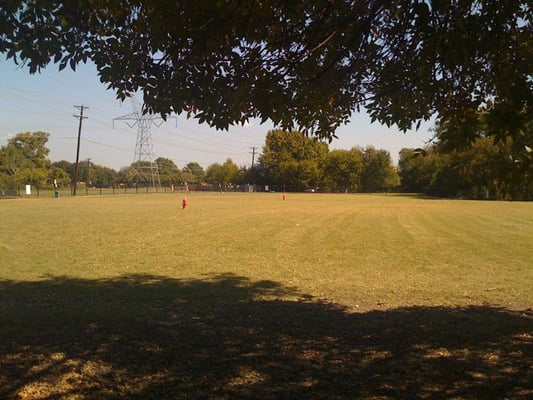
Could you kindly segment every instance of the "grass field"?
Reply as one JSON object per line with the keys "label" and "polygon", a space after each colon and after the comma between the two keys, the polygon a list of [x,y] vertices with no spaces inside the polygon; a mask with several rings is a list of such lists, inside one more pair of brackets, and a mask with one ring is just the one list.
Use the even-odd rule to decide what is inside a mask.
{"label": "grass field", "polygon": [[533,292],[533,203],[487,202],[424,199],[415,196],[288,194],[285,201],[280,193],[245,194],[189,193],[189,209],[181,210],[182,194],[155,194],[0,200],[0,399],[190,398],[237,399],[273,398],[378,398],[528,398],[532,396]]}

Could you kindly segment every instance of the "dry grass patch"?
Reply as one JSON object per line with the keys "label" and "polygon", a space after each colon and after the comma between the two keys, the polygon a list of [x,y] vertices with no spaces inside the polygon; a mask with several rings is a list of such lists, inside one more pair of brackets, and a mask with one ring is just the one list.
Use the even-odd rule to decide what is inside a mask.
{"label": "dry grass patch", "polygon": [[188,211],[180,210],[180,196],[170,194],[129,196],[1,201],[0,213],[0,399],[195,398],[220,399],[333,398],[446,398],[469,399],[496,398],[525,399],[531,397],[533,269],[529,241],[533,234],[533,204],[428,200],[409,196],[289,195],[284,202],[279,194],[192,194]]}

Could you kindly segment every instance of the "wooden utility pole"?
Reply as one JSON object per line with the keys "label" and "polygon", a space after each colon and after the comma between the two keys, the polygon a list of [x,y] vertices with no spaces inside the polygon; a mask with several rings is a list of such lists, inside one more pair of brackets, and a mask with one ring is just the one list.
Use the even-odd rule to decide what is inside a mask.
{"label": "wooden utility pole", "polygon": [[76,108],[80,109],[80,114],[78,115],[74,115],[74,117],[79,118],[79,125],[77,143],[77,149],[76,156],[75,169],[72,196],[76,196],[77,185],[78,181],[79,154],[80,150],[81,133],[82,125],[82,120],[88,118],[83,116],[83,110],[89,108],[83,105],[82,105],[80,106],[73,106]]}
{"label": "wooden utility pole", "polygon": [[254,178],[254,164],[256,151],[256,147],[252,147],[250,148],[252,151],[252,159],[250,175],[252,185],[255,185]]}

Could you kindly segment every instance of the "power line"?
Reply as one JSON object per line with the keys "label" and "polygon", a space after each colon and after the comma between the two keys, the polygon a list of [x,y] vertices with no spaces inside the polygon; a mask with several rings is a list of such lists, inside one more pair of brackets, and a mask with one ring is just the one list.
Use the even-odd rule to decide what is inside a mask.
{"label": "power line", "polygon": [[[235,158],[244,163],[247,156],[248,147],[257,145],[258,136],[249,130],[250,126],[234,125],[226,132],[215,132],[204,125],[198,124],[192,124],[193,119],[185,122],[171,136],[167,129],[163,127],[157,130],[152,126],[153,143],[167,152],[174,153],[174,149],[179,149],[179,155],[191,152],[188,156],[179,158],[204,158],[214,163],[215,158],[222,155]],[[9,124],[0,128],[0,135],[6,130],[23,129],[18,126],[26,126],[26,130],[32,129],[39,124],[35,129],[50,131],[64,136],[73,128],[68,121],[68,114],[62,118],[55,118],[51,120],[44,120],[42,116],[56,116],[64,105],[70,104],[67,97],[57,97],[57,91],[49,91],[39,85],[26,86],[19,86],[13,81],[4,87],[6,93],[0,93],[0,114],[4,112],[15,116],[8,119]],[[91,100],[91,127],[85,125],[81,141],[88,142],[129,153],[135,153],[130,150],[103,143],[109,139],[101,140],[100,132],[110,133],[108,120],[116,116],[114,110],[118,102],[115,96],[110,96],[110,91],[103,92],[103,88],[99,82],[95,84],[89,79],[78,79],[80,73],[76,75],[62,74],[58,77],[52,76],[46,77],[58,86],[74,86],[83,90],[83,98],[75,101],[79,104],[85,103],[88,96]],[[111,137],[123,137],[123,132],[130,134],[127,128],[118,127],[119,132],[111,133]],[[19,120],[18,116],[30,112],[37,118]],[[84,65],[84,71],[94,75],[94,67]],[[80,152],[80,156],[83,160],[85,146]],[[34,104],[39,104],[38,108],[30,106]],[[168,154],[172,158],[178,154]]]}
{"label": "power line", "polygon": [[[121,148],[122,147],[115,146],[108,144],[95,141],[87,139],[82,139],[82,141],[110,148],[127,152],[129,153],[133,153],[134,152],[129,149]],[[68,139],[73,139],[71,138],[70,138]]]}

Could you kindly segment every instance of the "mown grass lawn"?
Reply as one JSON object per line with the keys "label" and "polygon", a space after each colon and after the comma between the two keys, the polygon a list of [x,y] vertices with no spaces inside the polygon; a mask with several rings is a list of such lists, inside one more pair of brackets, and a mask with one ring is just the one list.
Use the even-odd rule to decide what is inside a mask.
{"label": "mown grass lawn", "polygon": [[533,272],[533,204],[516,202],[483,202],[424,199],[415,196],[288,194],[284,201],[281,194],[189,193],[189,209],[181,210],[182,194],[156,194],[2,200],[0,206],[0,398],[59,399],[134,398],[488,398],[527,398],[531,396]]}

